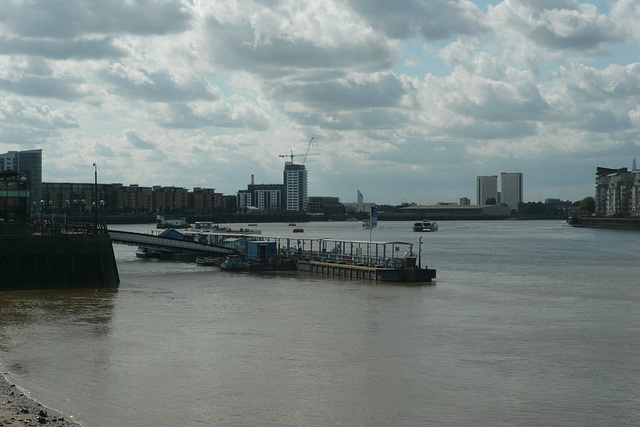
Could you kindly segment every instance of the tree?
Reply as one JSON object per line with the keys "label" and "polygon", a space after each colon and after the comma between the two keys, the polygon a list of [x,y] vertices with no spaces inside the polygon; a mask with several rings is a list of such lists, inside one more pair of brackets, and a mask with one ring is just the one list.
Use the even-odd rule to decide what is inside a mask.
{"label": "tree", "polygon": [[496,205],[496,199],[493,197],[491,197],[487,199],[485,203],[487,205]]}
{"label": "tree", "polygon": [[595,211],[595,200],[594,198],[589,196],[589,197],[584,198],[581,202],[578,210],[581,215],[586,216],[591,216]]}

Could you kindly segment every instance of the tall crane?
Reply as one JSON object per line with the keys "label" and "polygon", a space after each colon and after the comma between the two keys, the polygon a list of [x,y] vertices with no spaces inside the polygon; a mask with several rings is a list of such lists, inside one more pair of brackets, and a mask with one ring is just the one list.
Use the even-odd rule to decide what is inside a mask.
{"label": "tall crane", "polygon": [[[317,155],[317,153],[309,153],[310,148],[315,137],[311,137],[306,151],[304,155],[303,156],[303,160],[302,164],[304,165],[306,161],[307,156],[310,155]],[[299,154],[294,154],[292,150],[291,150],[290,154],[282,154],[278,156],[281,157],[290,157],[291,161],[292,165],[295,157],[299,157],[303,155]]]}
{"label": "tall crane", "polygon": [[302,164],[304,165],[306,161],[306,159],[309,153],[309,150],[311,146],[314,139],[314,137],[311,137],[311,138],[308,145],[306,152],[304,156]]}

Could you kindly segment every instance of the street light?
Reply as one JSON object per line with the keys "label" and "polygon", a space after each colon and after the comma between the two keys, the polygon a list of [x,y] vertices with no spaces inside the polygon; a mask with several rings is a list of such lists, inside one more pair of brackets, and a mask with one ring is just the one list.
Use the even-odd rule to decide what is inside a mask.
{"label": "street light", "polygon": [[94,209],[94,234],[97,234],[98,214],[97,210],[98,208],[97,202],[98,198],[97,189],[97,163],[93,163],[94,169],[94,199],[93,203]]}
{"label": "street light", "polygon": [[102,221],[104,227],[104,214],[105,204],[105,200],[101,199],[100,202],[100,204],[102,212]]}
{"label": "street light", "polygon": [[44,209],[45,201],[43,200],[40,201],[41,207],[41,234],[44,234]]}

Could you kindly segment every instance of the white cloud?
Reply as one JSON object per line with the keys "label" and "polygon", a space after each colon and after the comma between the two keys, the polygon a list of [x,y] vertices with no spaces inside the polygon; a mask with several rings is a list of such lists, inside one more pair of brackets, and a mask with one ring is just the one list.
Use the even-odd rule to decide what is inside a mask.
{"label": "white cloud", "polygon": [[[640,62],[640,7],[637,0],[619,0],[606,5],[574,0],[506,0],[489,5],[461,0],[289,0],[145,1],[111,0],[32,3],[12,0],[0,2],[0,151],[38,147],[45,150],[45,180],[84,181],[84,167],[96,161],[106,182],[214,187],[230,195],[246,185],[252,172],[265,183],[281,181],[282,158],[277,155],[303,150],[312,135],[319,155],[308,159],[311,192],[351,199],[356,185],[379,202],[456,200],[473,194],[474,176],[521,169],[535,193],[566,188],[568,194],[546,194],[550,197],[577,198],[592,193],[592,169],[598,158],[621,162],[633,156],[640,139]],[[423,180],[429,181],[432,194],[424,194]]]}

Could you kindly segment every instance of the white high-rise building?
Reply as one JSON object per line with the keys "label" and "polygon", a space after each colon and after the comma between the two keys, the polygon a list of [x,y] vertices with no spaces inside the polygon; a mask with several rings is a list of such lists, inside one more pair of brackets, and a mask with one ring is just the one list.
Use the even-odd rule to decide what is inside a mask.
{"label": "white high-rise building", "polygon": [[477,176],[477,204],[482,205],[486,204],[491,198],[498,204],[498,198],[497,183],[498,185],[497,175],[491,176]]}
{"label": "white high-rise building", "polygon": [[508,206],[513,210],[519,210],[519,206],[523,201],[523,173],[513,173],[501,172],[501,203]]}
{"label": "white high-rise building", "polygon": [[284,175],[284,184],[286,195],[286,201],[285,206],[287,211],[294,211],[303,212],[307,211],[308,203],[307,180],[307,171],[305,166],[301,164],[295,164],[292,162],[285,162]]}

